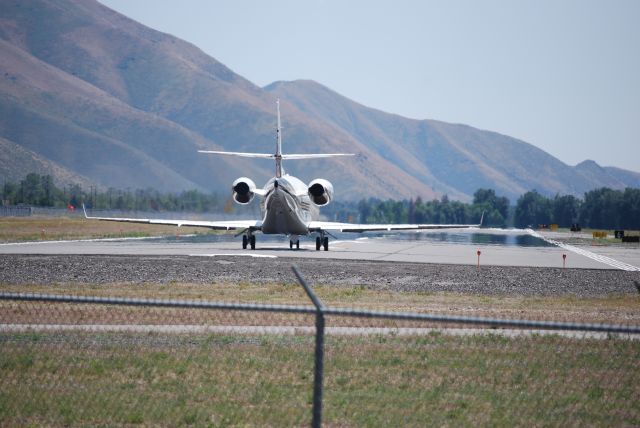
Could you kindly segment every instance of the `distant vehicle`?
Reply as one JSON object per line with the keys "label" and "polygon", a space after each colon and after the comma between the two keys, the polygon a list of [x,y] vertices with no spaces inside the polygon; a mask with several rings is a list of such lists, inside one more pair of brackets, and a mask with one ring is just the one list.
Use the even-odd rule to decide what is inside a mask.
{"label": "distant vehicle", "polygon": [[232,183],[233,200],[239,204],[249,204],[256,195],[264,198],[261,205],[264,215],[262,220],[204,221],[154,219],[100,217],[88,216],[83,204],[84,215],[87,219],[154,224],[201,227],[226,230],[241,230],[238,235],[242,235],[242,248],[256,249],[256,232],[285,235],[289,238],[290,248],[300,248],[299,236],[315,235],[316,250],[323,249],[328,252],[330,231],[352,232],[434,229],[479,227],[482,222],[482,217],[479,224],[356,224],[318,221],[319,208],[330,203],[333,197],[333,185],[328,180],[320,178],[313,180],[307,185],[297,178],[285,173],[282,165],[284,160],[312,159],[342,156],[354,156],[354,154],[335,153],[331,154],[283,154],[280,118],[279,99],[277,105],[276,154],[248,153],[200,150],[201,153],[257,158],[275,159],[275,176],[266,183],[262,189],[257,188],[254,182],[249,177],[240,177]]}

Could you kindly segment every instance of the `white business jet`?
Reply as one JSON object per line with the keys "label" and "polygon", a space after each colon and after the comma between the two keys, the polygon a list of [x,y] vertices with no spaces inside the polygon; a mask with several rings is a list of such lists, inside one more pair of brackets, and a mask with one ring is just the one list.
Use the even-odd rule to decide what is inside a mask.
{"label": "white business jet", "polygon": [[330,232],[358,232],[458,228],[478,227],[483,223],[470,225],[458,224],[356,224],[318,221],[319,208],[330,203],[333,197],[333,186],[328,180],[319,178],[312,181],[307,185],[297,178],[285,173],[282,164],[284,160],[312,159],[355,155],[342,153],[324,154],[282,154],[282,145],[279,99],[277,105],[276,154],[267,154],[232,152],[199,150],[200,153],[257,158],[275,159],[275,176],[266,183],[262,189],[258,189],[250,178],[240,177],[232,183],[233,200],[239,204],[250,204],[256,195],[263,197],[262,210],[264,214],[263,220],[204,221],[101,217],[88,216],[83,204],[84,215],[87,219],[167,225],[202,227],[221,230],[241,230],[237,235],[242,235],[242,247],[255,249],[256,241],[255,233],[260,232],[264,234],[280,234],[288,236],[290,241],[290,248],[300,248],[299,236],[315,235],[316,249],[328,251]]}

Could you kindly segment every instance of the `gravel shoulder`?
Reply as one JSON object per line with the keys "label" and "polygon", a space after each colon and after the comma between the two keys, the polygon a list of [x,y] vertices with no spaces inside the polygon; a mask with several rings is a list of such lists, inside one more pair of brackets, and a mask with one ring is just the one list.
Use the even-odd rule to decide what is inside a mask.
{"label": "gravel shoulder", "polygon": [[258,284],[273,283],[292,284],[296,282],[290,266],[296,264],[311,284],[340,287],[364,286],[369,289],[402,292],[451,292],[481,295],[546,296],[573,295],[587,297],[639,294],[640,272],[626,272],[618,270],[562,269],[552,268],[483,266],[479,270],[476,266],[346,260],[286,258],[269,259],[251,258],[170,256],[39,255],[1,255],[0,260],[0,284],[44,284],[75,283],[98,284],[121,283],[155,283],[164,284],[176,282],[195,283],[219,283]]}

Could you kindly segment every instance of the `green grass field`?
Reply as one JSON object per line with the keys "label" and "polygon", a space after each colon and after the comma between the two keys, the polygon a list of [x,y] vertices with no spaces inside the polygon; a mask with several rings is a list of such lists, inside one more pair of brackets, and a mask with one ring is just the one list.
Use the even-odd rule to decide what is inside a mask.
{"label": "green grass field", "polygon": [[[301,426],[310,422],[313,369],[313,338],[308,336],[188,336],[184,335],[52,334],[0,334],[0,419],[5,426],[180,426]],[[325,364],[324,419],[327,426],[634,426],[640,424],[640,342],[625,340],[586,340],[551,337],[508,339],[498,336],[453,337],[433,334],[418,338],[383,337],[327,338]]]}

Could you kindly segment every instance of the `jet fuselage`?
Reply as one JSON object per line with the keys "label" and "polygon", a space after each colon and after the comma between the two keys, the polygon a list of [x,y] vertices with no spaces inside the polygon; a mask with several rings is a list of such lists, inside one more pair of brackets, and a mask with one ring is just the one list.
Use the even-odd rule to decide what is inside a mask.
{"label": "jet fuselage", "polygon": [[286,174],[278,178],[274,177],[264,186],[265,195],[262,205],[264,216],[262,224],[262,233],[267,234],[304,235],[309,234],[308,223],[313,220],[317,220],[319,210],[310,200],[307,187],[299,178]]}

